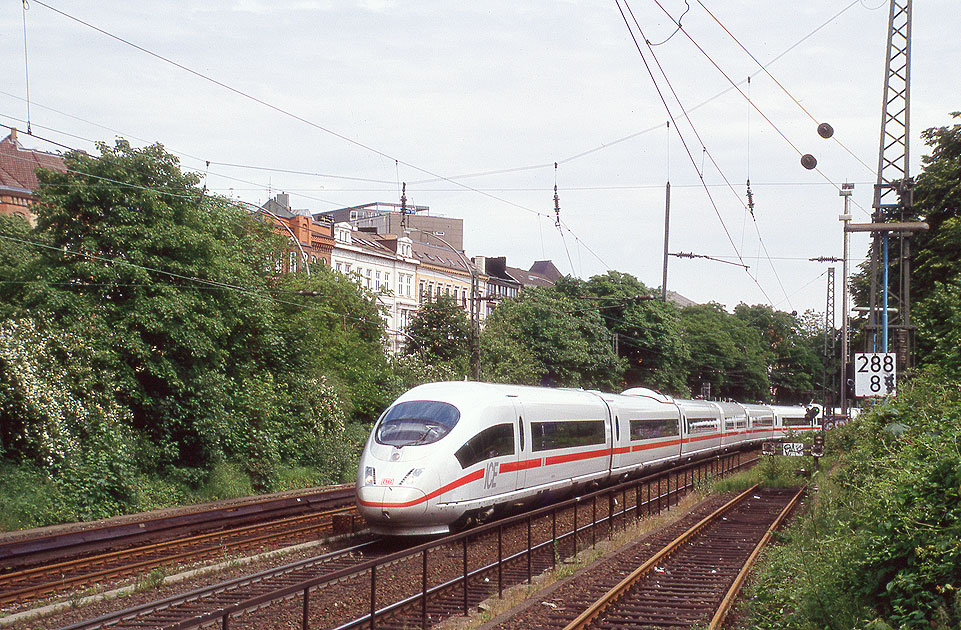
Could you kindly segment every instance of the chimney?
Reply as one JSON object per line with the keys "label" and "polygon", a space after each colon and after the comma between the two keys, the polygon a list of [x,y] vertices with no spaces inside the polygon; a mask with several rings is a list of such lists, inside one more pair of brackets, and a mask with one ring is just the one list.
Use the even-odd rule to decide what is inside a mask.
{"label": "chimney", "polygon": [[285,193],[278,193],[275,198],[278,204],[285,209],[290,209],[289,200],[289,194]]}

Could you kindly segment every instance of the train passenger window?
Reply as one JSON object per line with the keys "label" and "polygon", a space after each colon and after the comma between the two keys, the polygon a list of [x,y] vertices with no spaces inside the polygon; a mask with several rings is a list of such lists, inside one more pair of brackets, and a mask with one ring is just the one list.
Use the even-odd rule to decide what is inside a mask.
{"label": "train passenger window", "polygon": [[687,420],[687,431],[688,435],[695,435],[716,432],[718,429],[718,423],[716,419],[691,418]]}
{"label": "train passenger window", "polygon": [[512,424],[505,423],[490,427],[482,431],[472,438],[456,451],[455,456],[463,469],[477,463],[495,457],[514,454],[514,437]]}
{"label": "train passenger window", "polygon": [[813,423],[808,418],[801,416],[803,417],[784,417],[782,424],[784,426],[808,426]]}
{"label": "train passenger window", "polygon": [[639,419],[630,421],[630,439],[633,441],[660,438],[679,435],[678,419]]}
{"label": "train passenger window", "polygon": [[731,417],[725,417],[725,431],[731,431],[746,428],[746,416],[733,416]]}
{"label": "train passenger window", "polygon": [[758,416],[753,419],[753,426],[773,426],[773,416],[767,415],[762,416]]}
{"label": "train passenger window", "polygon": [[456,407],[448,403],[437,401],[410,401],[399,403],[388,410],[380,420],[375,436],[376,442],[399,448],[406,446],[423,445],[436,442],[445,436],[457,423],[460,417],[460,412]]}
{"label": "train passenger window", "polygon": [[606,440],[605,431],[605,421],[592,421],[531,422],[532,434],[532,451],[538,451],[598,444],[604,444]]}
{"label": "train passenger window", "polygon": [[520,443],[520,450],[523,451],[525,447],[525,441],[523,421],[522,417],[518,417],[518,427]]}

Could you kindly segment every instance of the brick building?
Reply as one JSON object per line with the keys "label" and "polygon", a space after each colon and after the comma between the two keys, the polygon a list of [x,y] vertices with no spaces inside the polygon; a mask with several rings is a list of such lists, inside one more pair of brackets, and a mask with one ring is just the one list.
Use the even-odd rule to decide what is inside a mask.
{"label": "brick building", "polygon": [[289,202],[289,194],[279,193],[260,207],[264,219],[276,225],[279,231],[287,234],[296,244],[291,247],[288,260],[278,262],[278,272],[296,272],[300,264],[299,259],[305,255],[309,264],[323,264],[331,267],[334,242],[333,225],[329,222],[312,216],[308,210],[292,209]]}
{"label": "brick building", "polygon": [[66,168],[62,158],[57,155],[23,148],[17,138],[17,129],[12,129],[9,135],[0,142],[0,214],[20,216],[34,226],[36,218],[30,207],[36,200],[34,193],[39,184],[35,171],[40,168],[65,172]]}

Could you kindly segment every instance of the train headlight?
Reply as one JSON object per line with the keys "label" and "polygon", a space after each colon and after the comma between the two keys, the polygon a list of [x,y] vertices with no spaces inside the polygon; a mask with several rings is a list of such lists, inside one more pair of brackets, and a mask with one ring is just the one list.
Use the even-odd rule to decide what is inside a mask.
{"label": "train headlight", "polygon": [[365,469],[365,486],[371,486],[376,484],[376,475],[375,468],[371,466],[367,466]]}
{"label": "train headlight", "polygon": [[402,485],[406,482],[415,480],[418,477],[423,473],[423,468],[414,468],[409,471],[402,479],[399,485]]}

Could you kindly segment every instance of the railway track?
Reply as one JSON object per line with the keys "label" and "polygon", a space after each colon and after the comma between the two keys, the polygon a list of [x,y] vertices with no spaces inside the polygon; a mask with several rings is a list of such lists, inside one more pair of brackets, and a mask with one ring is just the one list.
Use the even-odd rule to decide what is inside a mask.
{"label": "railway track", "polygon": [[157,628],[198,627],[211,618],[216,620],[218,611],[240,601],[252,602],[249,610],[256,610],[259,606],[258,597],[292,584],[298,584],[308,579],[318,580],[317,589],[335,583],[347,576],[359,565],[381,558],[391,552],[381,539],[373,539],[333,552],[213,585],[66,626],[60,630],[96,630],[102,628],[116,630]]}
{"label": "railway track", "polygon": [[[5,570],[0,575],[0,605],[30,602],[56,593],[144,574],[157,567],[189,563],[312,540],[331,532],[336,518],[355,518],[354,507],[337,507],[353,502],[353,488],[344,486],[300,496],[269,500],[122,525],[101,527],[55,535],[42,536],[6,543],[0,547]],[[253,520],[264,520],[254,524],[243,524]],[[58,557],[59,561],[49,562],[50,557]]]}
{"label": "railway track", "polygon": [[[566,630],[582,630],[588,628],[621,628],[646,629],[687,628],[711,621],[711,628],[718,627],[726,611],[717,611],[723,601],[728,606],[734,597],[728,591],[747,562],[756,556],[756,550],[800,499],[803,490],[758,489],[754,487],[743,493],[683,533],[612,587],[609,583],[628,569],[618,564],[609,569],[607,581],[592,577],[593,585],[585,590],[581,600],[569,603],[569,607],[585,609],[582,613],[564,625],[559,614],[557,626]],[[585,598],[596,597],[592,602]]]}
{"label": "railway track", "polygon": [[98,628],[189,628],[214,626],[233,630],[268,627],[351,628],[427,627],[452,614],[464,614],[483,600],[540,573],[641,518],[669,509],[685,494],[707,479],[730,473],[752,464],[757,460],[737,453],[691,463],[576,499],[412,547],[393,542],[381,542],[312,558],[112,613],[83,622],[77,621],[82,611],[66,611],[67,619],[45,621],[43,627],[83,630]]}

